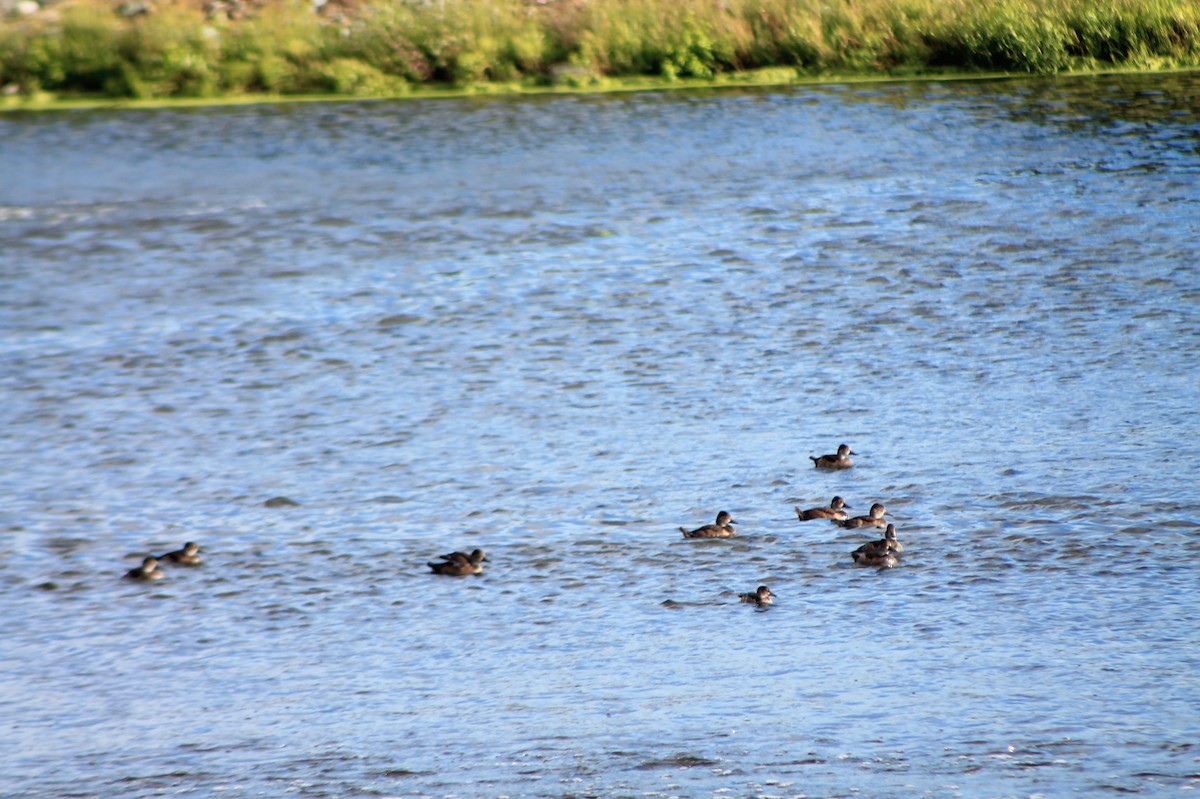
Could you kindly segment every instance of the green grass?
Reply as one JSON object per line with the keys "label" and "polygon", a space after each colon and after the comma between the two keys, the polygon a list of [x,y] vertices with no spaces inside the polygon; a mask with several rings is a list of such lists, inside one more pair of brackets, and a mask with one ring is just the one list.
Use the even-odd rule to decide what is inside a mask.
{"label": "green grass", "polygon": [[267,0],[244,18],[207,17],[196,2],[161,2],[149,13],[125,17],[117,0],[68,0],[25,18],[0,20],[0,85],[12,106],[34,97],[135,99],[342,96],[383,97],[451,88],[474,91],[606,88],[650,79],[658,83],[728,82],[742,75],[772,74],[779,83],[803,78],[971,73],[1048,74],[1076,71],[1200,68],[1200,2],[1189,0],[375,0],[318,14],[300,0]]}

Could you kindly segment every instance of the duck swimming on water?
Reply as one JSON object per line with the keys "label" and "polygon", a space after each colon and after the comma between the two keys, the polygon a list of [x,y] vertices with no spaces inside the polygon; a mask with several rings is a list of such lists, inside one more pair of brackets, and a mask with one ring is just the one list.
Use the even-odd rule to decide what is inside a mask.
{"label": "duck swimming on water", "polygon": [[158,559],[153,556],[146,556],[141,565],[130,570],[124,575],[126,579],[141,581],[150,581],[162,579],[165,576],[158,566]]}
{"label": "duck swimming on water", "polygon": [[736,523],[728,512],[722,511],[717,514],[714,524],[705,525],[690,531],[682,527],[679,528],[685,538],[726,538],[736,536],[736,531],[732,528]]}
{"label": "duck swimming on water", "polygon": [[852,467],[854,463],[850,456],[856,454],[848,444],[841,444],[838,448],[836,454],[828,454],[820,456],[808,456],[813,461],[816,468],[833,469],[843,469]]}
{"label": "duck swimming on water", "polygon": [[868,526],[875,527],[886,527],[887,523],[884,517],[886,510],[885,506],[879,503],[875,503],[871,507],[868,515],[854,517],[838,522],[843,527],[850,529]]}
{"label": "duck swimming on water", "polygon": [[199,554],[200,550],[199,545],[194,542],[187,542],[181,549],[166,553],[159,558],[160,562],[164,560],[183,565],[193,566],[198,565],[203,561]]}
{"label": "duck swimming on water", "polygon": [[864,544],[850,554],[855,562],[875,560],[903,552],[904,547],[897,539],[895,524],[887,524],[884,538]]}
{"label": "duck swimming on water", "polygon": [[743,603],[754,603],[760,608],[766,605],[772,604],[775,596],[766,585],[760,585],[754,592],[739,594],[739,600]]}
{"label": "duck swimming on water", "polygon": [[464,576],[481,574],[483,570],[482,564],[487,558],[484,552],[480,549],[475,549],[468,555],[458,551],[441,556],[441,562],[431,562],[427,564],[434,574],[450,576]]}
{"label": "duck swimming on water", "polygon": [[799,507],[795,508],[799,521],[805,521],[817,519],[828,519],[834,521],[845,520],[848,515],[843,509],[848,507],[840,496],[835,496],[828,507],[817,507],[802,511]]}

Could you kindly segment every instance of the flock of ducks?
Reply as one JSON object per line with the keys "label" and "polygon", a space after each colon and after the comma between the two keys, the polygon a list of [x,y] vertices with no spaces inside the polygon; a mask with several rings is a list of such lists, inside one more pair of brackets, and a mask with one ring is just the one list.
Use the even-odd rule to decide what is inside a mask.
{"label": "flock of ducks", "polygon": [[[871,528],[884,528],[884,538],[863,544],[849,554],[856,565],[885,569],[895,567],[904,548],[898,540],[895,526],[886,520],[887,508],[881,503],[872,504],[867,514],[851,517],[846,509],[850,507],[841,496],[834,496],[828,506],[807,509],[795,508],[798,520],[802,522],[821,519],[828,520],[846,529]],[[736,535],[734,527],[737,523],[727,511],[717,513],[714,523],[690,530],[683,527],[679,528],[685,538],[730,538]],[[836,453],[810,457],[815,468],[838,470],[852,467],[854,463],[850,456],[857,454],[846,444],[841,444]],[[775,595],[766,585],[761,585],[753,592],[739,594],[740,602],[755,604],[760,610],[773,603]]]}
{"label": "flock of ducks", "polygon": [[[884,538],[863,544],[850,553],[854,564],[879,568],[890,568],[898,565],[897,555],[905,550],[898,540],[895,525],[886,521],[887,508],[879,503],[872,504],[867,514],[851,517],[845,509],[850,508],[840,496],[834,496],[828,506],[806,509],[794,508],[800,522],[823,519],[849,529],[885,527]],[[182,548],[162,555],[145,557],[141,565],[128,571],[124,578],[139,581],[155,581],[165,577],[160,565],[164,562],[187,566],[198,566],[202,561],[199,544],[188,542]],[[469,553],[453,552],[427,563],[433,574],[457,577],[481,574],[487,557],[480,548]],[[715,522],[690,530],[680,526],[679,531],[688,539],[730,538],[736,535],[734,527],[737,523],[727,511],[721,511],[716,515]],[[849,445],[841,444],[835,454],[809,457],[819,469],[845,469],[854,466],[850,455],[855,455]],[[776,595],[765,585],[761,585],[754,591],[738,595],[741,602],[755,604],[760,610],[773,603]]]}

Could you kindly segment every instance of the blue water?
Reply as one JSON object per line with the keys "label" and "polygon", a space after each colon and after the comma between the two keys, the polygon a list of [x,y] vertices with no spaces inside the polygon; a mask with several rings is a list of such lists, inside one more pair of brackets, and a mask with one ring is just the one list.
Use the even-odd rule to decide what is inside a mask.
{"label": "blue water", "polygon": [[[526,99],[476,99],[0,116],[0,792],[3,796],[842,797],[1176,796],[1200,787],[1200,633],[1194,621],[1200,558],[1200,75],[1179,75]],[[880,534],[797,520],[793,508],[825,505],[838,493],[859,513],[882,501],[907,548],[894,570],[856,568],[848,552]],[[145,585],[120,579],[140,558],[190,541],[204,546],[205,564]],[[490,555],[483,576],[434,577],[424,563],[442,553],[479,546]],[[734,540],[686,541],[677,530],[707,523],[724,508],[740,523]],[[853,470],[819,473],[807,459],[848,443],[859,453]],[[736,600],[763,582],[779,596],[766,612]]]}

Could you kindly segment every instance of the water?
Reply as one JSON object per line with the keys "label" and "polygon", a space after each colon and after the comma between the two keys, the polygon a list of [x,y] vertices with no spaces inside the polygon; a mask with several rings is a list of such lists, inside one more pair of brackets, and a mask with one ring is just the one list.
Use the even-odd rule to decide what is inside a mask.
{"label": "water", "polygon": [[[1200,785],[1200,635],[1194,622],[1200,543],[1200,377],[1200,77],[1183,75],[1075,80],[805,88],[785,91],[437,101],[0,116],[0,603],[0,793],[7,797],[199,796],[612,797],[637,796],[976,797],[1182,795]],[[847,554],[871,534],[795,519],[793,506],[825,505],[837,493],[859,512],[884,501],[907,548],[899,568],[856,569]],[[143,586],[119,579],[143,554],[176,548],[189,539],[206,547],[206,563]],[[428,574],[430,557],[478,545],[490,553],[484,576],[454,580]],[[686,541],[679,535],[724,508],[741,523],[734,541]],[[817,473],[807,460],[846,441],[862,454],[848,472]],[[766,613],[735,601],[762,582],[780,597]]]}

